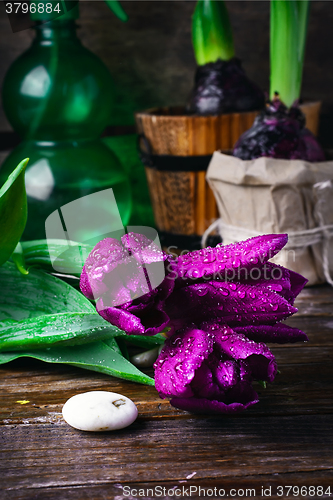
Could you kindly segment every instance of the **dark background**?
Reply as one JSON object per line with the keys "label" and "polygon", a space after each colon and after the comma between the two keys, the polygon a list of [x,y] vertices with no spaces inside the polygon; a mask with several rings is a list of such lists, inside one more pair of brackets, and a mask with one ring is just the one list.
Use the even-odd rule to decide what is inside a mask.
{"label": "dark background", "polygon": [[[168,105],[184,103],[190,90],[196,66],[191,43],[191,17],[195,5],[195,1],[128,1],[121,2],[130,19],[125,23],[120,22],[102,1],[80,1],[79,35],[84,45],[100,57],[108,67],[116,84],[117,102],[109,125],[118,126],[134,125],[133,113],[138,110],[158,105]],[[302,98],[323,100],[320,134],[321,141],[325,147],[333,147],[333,1],[312,1],[304,70]],[[248,75],[267,91],[269,84],[269,1],[227,1],[234,33],[236,53],[242,60]],[[30,44],[34,35],[32,29],[12,33],[3,2],[0,6],[0,85],[9,66]],[[1,107],[0,114],[0,132],[11,131]]]}

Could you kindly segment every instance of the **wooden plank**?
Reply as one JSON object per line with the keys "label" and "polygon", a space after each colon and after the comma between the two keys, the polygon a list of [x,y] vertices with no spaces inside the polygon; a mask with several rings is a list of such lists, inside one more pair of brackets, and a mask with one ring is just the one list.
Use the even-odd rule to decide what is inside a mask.
{"label": "wooden plank", "polygon": [[[127,395],[137,404],[140,416],[144,419],[151,418],[157,419],[166,418],[188,418],[190,414],[172,407],[167,400],[160,399],[154,387],[148,387],[80,369],[61,366],[54,366],[26,360],[26,371],[17,362],[16,367],[1,367],[4,382],[1,399],[3,424],[44,424],[61,421],[61,406],[74,394],[91,390],[109,390]],[[253,383],[260,397],[260,403],[250,410],[256,415],[271,414],[311,414],[333,411],[333,381],[332,348],[326,349],[295,344],[286,346],[271,345],[271,350],[276,356],[280,373],[265,391],[257,383]],[[23,405],[17,401],[30,401]]]}
{"label": "wooden plank", "polygon": [[254,418],[249,411],[246,418],[216,417],[182,420],[137,421],[129,428],[113,433],[86,433],[72,429],[65,424],[22,426],[10,426],[2,439],[0,468],[3,488],[43,487],[52,485],[63,486],[111,481],[157,481],[166,476],[175,480],[183,480],[196,470],[196,479],[210,479],[233,475],[269,474],[333,469],[333,457],[332,453],[333,437],[331,431],[333,415],[299,416],[296,421],[293,417],[278,417]]}
{"label": "wooden plank", "polygon": [[312,346],[333,346],[333,319],[328,317],[302,317],[296,315],[292,317],[287,319],[286,322],[289,325],[302,330],[308,335],[311,345]]}
{"label": "wooden plank", "polygon": [[296,306],[298,310],[297,316],[312,316],[329,317],[333,318],[333,311],[332,302],[322,303],[311,303],[305,302],[307,303],[298,302]]}
{"label": "wooden plank", "polygon": [[323,285],[307,287],[304,288],[299,295],[296,300],[296,302],[303,301],[308,301],[313,302],[325,300],[332,300],[333,296],[333,288],[327,284],[323,284]]}
{"label": "wooden plank", "polygon": [[295,316],[333,316],[333,288],[326,285],[322,285],[322,286],[305,288],[297,298],[294,305],[298,308],[298,312]]}
{"label": "wooden plank", "polygon": [[[180,491],[184,499],[187,495],[194,500],[202,499],[204,490],[206,493],[206,497],[216,490],[217,495],[212,498],[234,495],[235,491],[240,494],[235,498],[257,498],[265,498],[264,494],[275,500],[281,499],[281,491],[288,492],[287,485],[305,489],[312,495],[302,495],[306,500],[314,498],[313,489],[309,489],[311,485],[320,493],[320,487],[326,489],[330,487],[332,492],[332,471],[313,471],[305,473],[289,473],[268,475],[238,476],[225,477],[222,479],[196,480],[195,476],[191,479],[169,481],[151,482],[114,483],[108,482],[92,485],[78,485],[66,487],[50,487],[18,489],[5,493],[4,499],[22,500],[27,498],[37,500],[90,500],[98,498],[115,498],[119,500],[131,497],[127,494],[130,492],[133,500],[133,494],[137,495],[137,498],[143,497],[147,500],[154,500],[160,496],[169,499]],[[298,491],[294,489],[288,496],[294,498],[292,492]],[[319,495],[323,498],[330,498],[327,496]]]}
{"label": "wooden plank", "polygon": [[[173,408],[167,400],[161,400],[154,388],[141,385],[68,366],[46,364],[32,360],[19,360],[0,367],[0,401],[2,412],[0,431],[1,450],[0,469],[2,480],[2,498],[17,499],[29,499],[76,498],[80,499],[129,498],[123,494],[122,486],[149,488],[163,485],[171,488],[185,485],[230,488],[255,488],[257,496],[261,498],[261,486],[273,488],[269,496],[277,500],[277,485],[310,486],[331,485],[333,494],[332,474],[333,468],[332,442],[333,408],[333,319],[322,314],[311,316],[305,311],[329,307],[333,302],[333,290],[327,286],[303,291],[297,302],[305,312],[289,319],[287,323],[305,330],[311,342],[286,345],[269,344],[276,358],[280,372],[273,383],[264,389],[257,383],[253,383],[261,401],[246,412],[233,416],[219,416],[195,415]],[[90,390],[109,390],[125,394],[138,405],[139,419],[129,428],[113,433],[85,433],[72,429],[62,420],[61,409],[65,401],[74,394]],[[317,498],[308,495],[301,498]],[[154,498],[153,494],[143,498]]]}

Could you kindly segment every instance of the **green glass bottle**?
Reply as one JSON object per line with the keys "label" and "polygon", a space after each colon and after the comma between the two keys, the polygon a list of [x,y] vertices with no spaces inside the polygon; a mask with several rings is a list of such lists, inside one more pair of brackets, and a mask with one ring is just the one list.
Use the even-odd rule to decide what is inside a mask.
{"label": "green glass bottle", "polygon": [[57,18],[43,23],[45,15],[38,13],[34,15],[36,36],[30,48],[13,63],[5,78],[3,88],[3,101],[4,109],[10,123],[23,140],[8,157],[0,169],[0,184],[23,158],[30,158],[25,177],[28,200],[28,220],[23,239],[45,239],[45,219],[54,211],[70,201],[107,188],[113,188],[123,225],[127,225],[131,210],[131,197],[128,179],[118,159],[100,139],[100,135],[110,119],[113,105],[113,82],[108,70],[100,60],[82,45],[76,34],[75,19],[79,16],[76,8]]}

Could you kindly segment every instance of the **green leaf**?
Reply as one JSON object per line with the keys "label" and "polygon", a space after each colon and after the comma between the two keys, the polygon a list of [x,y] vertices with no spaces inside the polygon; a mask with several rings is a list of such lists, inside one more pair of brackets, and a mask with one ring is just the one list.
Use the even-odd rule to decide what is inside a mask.
{"label": "green leaf", "polygon": [[22,242],[22,248],[25,261],[27,266],[38,266],[50,272],[54,271],[53,264],[50,254],[56,261],[57,270],[61,271],[64,274],[70,274],[79,277],[81,273],[86,258],[93,249],[93,246],[74,242],[70,242],[70,248],[68,240],[47,240],[35,240]]}
{"label": "green leaf", "polygon": [[104,339],[103,342],[105,344],[111,348],[116,352],[121,355],[123,355],[119,346],[118,343],[117,339],[113,338],[109,338],[111,339]]}
{"label": "green leaf", "polygon": [[11,260],[13,261],[16,266],[17,269],[20,273],[25,275],[29,274],[29,273],[26,267],[23,251],[21,243],[19,242],[11,256]]}
{"label": "green leaf", "polygon": [[29,159],[24,159],[10,175],[0,190],[0,266],[7,261],[14,250],[22,234],[26,224],[27,216],[27,203],[24,179],[24,172]]}
{"label": "green leaf", "polygon": [[308,24],[309,4],[309,0],[271,0],[270,21],[270,67],[271,71],[270,80],[270,97],[272,100],[276,91],[280,98],[288,108],[300,97],[307,28]]}
{"label": "green leaf", "polygon": [[126,335],[126,341],[131,344],[141,347],[146,348],[146,347],[151,348],[160,345],[164,344],[164,343],[166,339],[163,335],[159,334],[157,334],[152,336],[134,335]]}
{"label": "green leaf", "polygon": [[198,65],[203,65],[208,63],[217,61],[219,59],[228,61],[234,56],[234,50],[233,37],[227,9],[223,0],[198,0],[195,9],[192,20],[192,41],[196,60]]}
{"label": "green leaf", "polygon": [[102,317],[95,313],[69,313],[50,314],[22,320],[13,324],[3,325],[0,329],[0,351],[12,351],[30,349],[41,349],[55,344],[78,345],[108,338],[121,334],[121,330],[106,322]]}
{"label": "green leaf", "polygon": [[144,374],[117,352],[103,342],[95,342],[95,343],[72,347],[55,348],[51,348],[47,350],[0,353],[0,365],[21,357],[29,357],[50,363],[60,363],[67,364],[110,375],[120,378],[148,385],[154,386],[154,379]]}
{"label": "green leaf", "polygon": [[265,390],[267,386],[267,385],[266,381],[262,380],[259,380],[257,381],[259,385],[263,387]]}
{"label": "green leaf", "polygon": [[127,21],[128,17],[126,13],[124,11],[120,3],[116,0],[106,0],[106,3],[108,6],[119,19],[123,21]]}
{"label": "green leaf", "polygon": [[61,280],[40,270],[32,269],[28,275],[23,275],[18,271],[13,263],[8,262],[0,268],[0,321],[8,319],[12,319],[20,321],[26,318],[33,318],[41,315],[68,312],[85,312],[97,315],[95,308],[83,294]]}

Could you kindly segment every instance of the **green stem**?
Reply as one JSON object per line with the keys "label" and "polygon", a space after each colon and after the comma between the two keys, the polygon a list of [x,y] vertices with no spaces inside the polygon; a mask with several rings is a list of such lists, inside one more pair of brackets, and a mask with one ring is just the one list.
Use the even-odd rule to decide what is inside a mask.
{"label": "green stem", "polygon": [[272,100],[276,91],[279,95],[281,99],[289,108],[300,96],[306,37],[309,7],[309,0],[271,0],[270,27],[270,64],[271,68],[270,89],[270,97]]}
{"label": "green stem", "polygon": [[217,61],[219,59],[227,61],[235,56],[232,32],[227,9],[223,0],[198,0],[195,9],[192,20],[192,39],[195,56],[198,65],[203,65],[208,63]]}
{"label": "green stem", "polygon": [[124,22],[128,20],[128,16],[127,15],[124,11],[120,3],[116,0],[106,0],[106,3],[108,6],[119,19]]}

